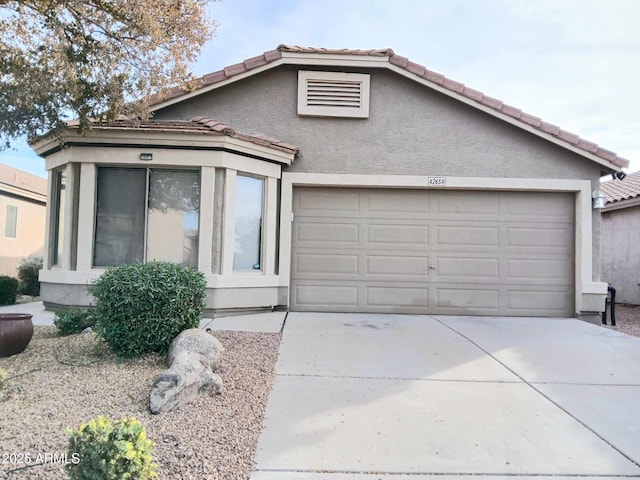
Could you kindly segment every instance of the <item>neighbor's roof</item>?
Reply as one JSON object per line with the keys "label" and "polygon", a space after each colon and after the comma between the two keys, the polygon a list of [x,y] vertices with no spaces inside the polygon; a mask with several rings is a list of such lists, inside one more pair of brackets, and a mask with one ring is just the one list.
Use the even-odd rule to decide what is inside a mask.
{"label": "neighbor's roof", "polygon": [[149,99],[153,111],[177,102],[182,97],[189,97],[203,93],[222,85],[279,64],[286,63],[296,64],[300,56],[313,55],[318,59],[322,55],[326,55],[321,65],[330,65],[332,60],[341,56],[364,59],[377,59],[379,62],[371,62],[370,67],[386,66],[393,69],[399,68],[404,73],[453,97],[475,106],[533,132],[556,143],[593,159],[616,170],[628,166],[629,161],[614,153],[557,126],[543,121],[537,117],[448,78],[395,53],[392,49],[357,50],[351,49],[333,49],[280,45],[275,49],[212,73],[207,74],[195,81],[196,89],[190,89],[178,87],[170,90],[162,96],[156,96]]}
{"label": "neighbor's roof", "polygon": [[[91,126],[91,130],[143,131],[192,133],[196,134],[226,136],[246,141],[251,143],[276,149],[294,155],[298,154],[298,147],[261,134],[250,134],[239,132],[227,125],[214,119],[201,116],[197,116],[188,121],[184,120],[132,120],[122,117],[112,122],[106,123],[95,123]],[[73,126],[75,122],[69,122],[69,126]]]}
{"label": "neighbor's roof", "polygon": [[2,188],[1,184],[7,185],[19,189],[45,196],[47,195],[47,179],[33,175],[29,173],[4,164],[0,164],[0,190]]}
{"label": "neighbor's roof", "polygon": [[640,171],[628,175],[622,180],[611,180],[600,184],[600,189],[605,197],[605,201],[607,204],[621,201],[638,197],[640,197]]}

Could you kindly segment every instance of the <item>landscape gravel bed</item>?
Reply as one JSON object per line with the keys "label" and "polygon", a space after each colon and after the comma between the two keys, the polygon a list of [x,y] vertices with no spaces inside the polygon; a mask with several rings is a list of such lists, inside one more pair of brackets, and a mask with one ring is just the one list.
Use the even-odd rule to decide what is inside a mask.
{"label": "landscape gravel bed", "polygon": [[267,400],[272,385],[281,334],[219,331],[214,334],[226,349],[219,372],[226,388],[222,396],[204,396],[189,406],[158,415],[149,414],[149,396],[154,378],[166,367],[164,359],[156,356],[120,362],[90,333],[59,337],[55,327],[35,327],[34,339],[23,353],[0,360],[0,368],[7,372],[7,381],[0,394],[0,478],[13,480],[24,479],[66,479],[60,459],[67,446],[66,426],[76,429],[82,424],[101,415],[107,416],[113,420],[133,416],[142,421],[151,440],[155,442],[154,457],[160,479],[248,479],[253,466],[252,462]]}
{"label": "landscape gravel bed", "polygon": [[640,337],[640,306],[636,305],[626,305],[622,304],[615,306],[616,320],[616,326],[614,327],[610,325],[611,321],[609,308],[607,308],[607,318],[608,328],[633,336]]}

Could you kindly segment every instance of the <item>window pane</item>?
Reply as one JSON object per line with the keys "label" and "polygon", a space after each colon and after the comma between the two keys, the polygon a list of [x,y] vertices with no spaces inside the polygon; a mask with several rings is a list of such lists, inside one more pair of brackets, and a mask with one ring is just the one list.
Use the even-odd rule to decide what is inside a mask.
{"label": "window pane", "polygon": [[56,197],[55,206],[55,217],[53,239],[52,265],[58,265],[62,257],[63,253],[64,225],[64,218],[66,194],[66,175],[64,171],[58,171],[55,176],[55,192]]}
{"label": "window pane", "polygon": [[116,168],[98,168],[97,189],[96,230],[94,248],[94,266],[115,266],[128,263],[142,262],[144,249],[144,211],[146,187],[146,169]]}
{"label": "window pane", "polygon": [[238,175],[236,179],[237,185],[235,211],[234,265],[234,270],[259,270],[261,266],[261,232],[263,209],[263,200],[264,180],[246,176]]}
{"label": "window pane", "polygon": [[170,261],[187,265],[197,268],[199,221],[200,178],[199,171],[151,169],[149,179],[150,185],[148,205],[147,261],[157,260]]}
{"label": "window pane", "polygon": [[7,205],[6,207],[5,230],[5,238],[16,238],[17,232],[17,216],[18,210],[17,206]]}

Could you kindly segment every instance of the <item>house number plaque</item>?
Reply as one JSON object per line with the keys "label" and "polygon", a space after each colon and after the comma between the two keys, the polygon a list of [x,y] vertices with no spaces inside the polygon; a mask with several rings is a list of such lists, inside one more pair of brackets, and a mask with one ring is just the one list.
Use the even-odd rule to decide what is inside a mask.
{"label": "house number plaque", "polygon": [[429,176],[428,179],[428,185],[431,186],[446,186],[446,177],[442,176]]}

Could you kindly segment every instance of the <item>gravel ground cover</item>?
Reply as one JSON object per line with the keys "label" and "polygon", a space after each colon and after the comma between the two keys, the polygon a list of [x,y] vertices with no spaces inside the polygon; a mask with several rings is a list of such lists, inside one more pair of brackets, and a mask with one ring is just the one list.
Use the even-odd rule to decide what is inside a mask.
{"label": "gravel ground cover", "polygon": [[614,327],[610,326],[611,318],[609,309],[607,309],[607,318],[608,328],[633,336],[640,337],[640,306],[634,305],[621,305],[615,305],[616,321],[616,326]]}
{"label": "gravel ground cover", "polygon": [[[34,337],[24,353],[0,360],[0,367],[6,371],[8,379],[0,394],[0,477],[12,480],[25,479],[64,479],[63,466],[50,456],[65,453],[67,444],[66,427],[74,428],[100,415],[108,416],[113,420],[131,416],[138,418],[146,427],[149,438],[155,442],[154,457],[160,479],[248,479],[253,466],[252,462],[267,400],[272,385],[280,338],[279,334],[216,331],[216,336],[226,348],[219,373],[224,381],[225,391],[222,395],[202,397],[195,403],[172,412],[154,415],[148,412],[149,396],[153,380],[165,367],[164,359],[154,356],[120,363],[91,333],[60,337],[55,327],[35,327]],[[34,465],[35,459],[45,460],[48,453],[49,462]]]}

